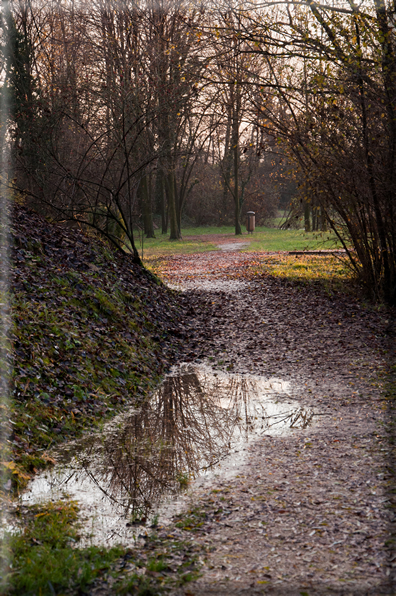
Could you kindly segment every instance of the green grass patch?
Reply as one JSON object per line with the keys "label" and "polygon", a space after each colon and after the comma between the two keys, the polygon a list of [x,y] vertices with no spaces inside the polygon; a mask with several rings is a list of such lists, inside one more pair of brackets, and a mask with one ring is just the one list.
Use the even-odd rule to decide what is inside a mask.
{"label": "green grass patch", "polygon": [[[307,233],[303,230],[285,230],[269,227],[257,227],[253,234],[248,234],[245,230],[241,236],[235,236],[234,228],[230,226],[212,227],[184,228],[182,232],[182,240],[169,241],[169,234],[163,235],[157,232],[155,239],[144,239],[143,248],[143,254],[144,260],[162,256],[169,256],[175,254],[187,254],[218,250],[216,243],[216,236],[219,241],[233,242],[238,241],[250,242],[249,246],[245,247],[243,251],[266,251],[270,252],[277,251],[304,250],[339,248],[339,244],[334,234],[330,232]],[[141,242],[137,241],[140,255],[142,251]]]}
{"label": "green grass patch", "polygon": [[250,245],[242,250],[247,252],[254,251],[258,251],[275,252],[280,251],[311,250],[328,249],[341,248],[333,232],[323,232],[307,233],[303,230],[285,230],[274,228],[256,228],[255,233],[247,235],[246,239],[250,239]]}
{"label": "green grass patch", "polygon": [[[154,239],[145,239],[143,247],[143,259],[144,263],[147,258],[158,256],[169,256],[173,254],[193,254],[203,252],[218,250],[218,247],[213,243],[206,240],[204,236],[200,239],[191,240],[186,236],[180,240],[169,240],[169,235],[165,235]],[[138,242],[137,247],[140,256],[142,256],[142,247]]]}
{"label": "green grass patch", "polygon": [[350,293],[355,293],[358,288],[354,273],[351,268],[347,257],[330,256],[300,255],[280,255],[282,254],[264,257],[256,261],[250,268],[247,275],[252,277],[259,276],[266,274],[306,284],[311,284],[315,283],[321,285],[327,292],[340,291]]}
{"label": "green grass patch", "polygon": [[42,506],[27,507],[19,510],[20,526],[16,533],[8,535],[5,543],[7,552],[2,555],[12,564],[6,570],[2,588],[2,594],[20,594],[25,596],[36,594],[48,595],[57,594],[66,589],[82,590],[96,578],[111,568],[111,564],[122,555],[122,550],[118,548],[106,549],[91,547],[84,549],[74,548],[80,537],[76,503],[59,501]]}
{"label": "green grass patch", "polygon": [[[83,529],[78,517],[78,507],[74,501],[59,501],[43,505],[21,506],[17,511],[15,532],[6,534],[1,551],[3,575],[0,581],[1,593],[5,595],[19,595],[23,596],[85,593],[95,585],[101,585],[108,593],[121,594],[131,593],[141,596],[161,593],[164,586],[178,587],[198,577],[199,567],[197,560],[201,547],[196,547],[189,542],[175,539],[170,536],[161,538],[154,532],[143,544],[135,548],[118,547],[108,548],[96,546],[78,547]],[[179,562],[173,563],[175,556]]]}

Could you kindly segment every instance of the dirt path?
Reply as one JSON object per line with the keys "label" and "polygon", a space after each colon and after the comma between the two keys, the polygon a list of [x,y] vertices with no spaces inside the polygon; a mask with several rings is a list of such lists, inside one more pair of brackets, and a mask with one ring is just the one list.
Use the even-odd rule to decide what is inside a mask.
{"label": "dirt path", "polygon": [[238,245],[243,245],[250,244],[250,236],[246,234],[238,237],[232,234],[203,234],[199,235],[186,235],[182,237],[186,241],[200,241],[205,242],[212,243],[220,247],[224,245],[232,244],[238,248]]}
{"label": "dirt path", "polygon": [[387,407],[380,382],[385,363],[387,316],[344,296],[329,297],[321,290],[266,277],[246,281],[243,274],[250,260],[258,257],[230,251],[168,258],[163,263],[163,271],[170,284],[184,288],[190,317],[182,335],[191,361],[199,360],[233,372],[252,372],[268,377],[278,377],[291,383],[301,404],[315,408],[318,414],[315,425],[284,437],[267,437],[251,446],[242,468],[236,477],[218,482],[213,491],[192,490],[192,504],[200,514],[201,524],[190,530],[176,531],[204,546],[207,553],[199,580],[174,593],[182,595],[227,594],[277,594],[281,595],[352,594],[394,594],[392,583],[395,560],[389,540],[394,513],[389,474],[391,463],[386,431]]}
{"label": "dirt path", "polygon": [[236,237],[229,234],[225,235],[214,235],[192,236],[186,236],[185,239],[187,241],[196,241],[201,240],[205,242],[210,242],[216,245],[220,250],[225,251],[237,251],[247,247],[250,245],[251,241],[248,236],[235,238]]}

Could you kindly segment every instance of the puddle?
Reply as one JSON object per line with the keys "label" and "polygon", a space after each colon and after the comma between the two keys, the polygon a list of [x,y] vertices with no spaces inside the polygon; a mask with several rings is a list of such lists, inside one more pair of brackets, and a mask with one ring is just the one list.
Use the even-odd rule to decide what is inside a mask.
{"label": "puddle", "polygon": [[290,384],[279,379],[266,379],[249,375],[228,374],[214,371],[208,367],[185,364],[174,368],[147,404],[139,410],[130,410],[115,418],[99,433],[92,434],[65,446],[56,453],[57,465],[36,477],[22,498],[26,504],[66,496],[78,501],[92,531],[91,543],[100,544],[130,543],[156,515],[162,524],[173,513],[177,497],[189,483],[192,488],[195,482],[210,482],[215,474],[225,476],[236,473],[243,462],[248,444],[262,436],[289,433],[298,428],[305,428],[313,421],[313,411],[302,408],[292,399]]}

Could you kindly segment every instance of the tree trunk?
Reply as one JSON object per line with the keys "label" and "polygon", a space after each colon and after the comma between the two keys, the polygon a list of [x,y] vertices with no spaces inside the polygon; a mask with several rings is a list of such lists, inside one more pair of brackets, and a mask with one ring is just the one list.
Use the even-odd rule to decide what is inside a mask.
{"label": "tree trunk", "polygon": [[143,222],[144,232],[147,238],[155,238],[154,232],[152,212],[151,199],[148,186],[148,178],[146,174],[140,182],[139,189],[140,198],[143,218]]}
{"label": "tree trunk", "polygon": [[174,179],[174,183],[175,201],[176,209],[177,223],[179,232],[179,236],[181,239],[181,220],[183,205],[183,199],[181,191],[181,188],[179,188],[179,193],[178,191],[175,178]]}
{"label": "tree trunk", "polygon": [[142,264],[139,253],[136,246],[134,237],[132,211],[131,207],[135,201],[134,191],[129,187],[128,190],[129,199],[128,202],[128,206],[126,209],[122,209],[122,207],[119,202],[115,199],[115,203],[119,209],[125,224],[128,238],[130,242],[132,254],[132,258],[135,263],[140,265]]}
{"label": "tree trunk", "polygon": [[234,189],[235,211],[235,235],[241,235],[242,231],[240,223],[240,210],[239,187],[239,180],[238,147],[237,143],[234,149]]}
{"label": "tree trunk", "polygon": [[161,215],[161,234],[167,234],[167,222],[166,205],[164,189],[164,178],[162,168],[158,167],[156,175],[155,186],[155,198],[156,212]]}
{"label": "tree trunk", "polygon": [[220,216],[219,224],[223,223],[227,217],[227,199],[229,191],[230,186],[232,163],[232,156],[230,144],[232,117],[231,111],[229,111],[228,115],[226,133],[224,145],[223,170],[223,189],[222,198],[223,212]]}
{"label": "tree trunk", "polygon": [[317,231],[317,208],[313,201],[312,208],[312,230],[313,232]]}
{"label": "tree trunk", "polygon": [[180,232],[178,224],[178,220],[176,206],[175,185],[174,172],[170,167],[166,175],[166,189],[168,206],[170,223],[170,240],[176,240],[180,239]]}
{"label": "tree trunk", "polygon": [[327,221],[325,209],[322,205],[320,208],[320,213],[321,231],[326,232],[327,230]]}
{"label": "tree trunk", "polygon": [[304,222],[305,232],[311,232],[310,217],[310,206],[308,202],[306,201],[304,201]]}
{"label": "tree trunk", "polygon": [[236,89],[234,93],[233,84],[231,96],[233,104],[233,120],[232,127],[233,125],[232,139],[234,175],[234,190],[235,214],[235,235],[241,235],[242,231],[240,223],[240,207],[241,209],[239,191],[239,125],[240,103],[240,92],[237,84],[235,84]]}

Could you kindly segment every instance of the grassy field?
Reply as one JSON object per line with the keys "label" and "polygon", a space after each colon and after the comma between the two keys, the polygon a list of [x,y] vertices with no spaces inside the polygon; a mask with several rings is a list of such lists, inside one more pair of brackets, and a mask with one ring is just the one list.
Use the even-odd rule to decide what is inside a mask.
{"label": "grassy field", "polygon": [[250,245],[243,250],[252,251],[281,251],[302,250],[325,249],[339,248],[340,246],[333,232],[325,232],[307,233],[303,230],[283,230],[275,228],[268,228],[260,227],[251,235],[246,234],[246,239],[250,239]]}
{"label": "grassy field", "polygon": [[[226,242],[241,241],[250,242],[249,246],[243,247],[244,251],[279,251],[340,248],[333,232],[306,233],[302,230],[282,230],[277,228],[257,227],[253,234],[248,234],[245,230],[242,236],[235,236],[234,228],[230,226],[210,227],[186,228],[182,229],[182,240],[170,241],[168,233],[163,235],[157,230],[155,239],[143,239],[143,259],[163,255],[195,253],[217,250],[216,240]],[[142,254],[142,244],[141,237],[136,237],[136,244],[140,254]]]}
{"label": "grassy field", "polygon": [[250,268],[249,274],[254,277],[260,276],[264,273],[268,273],[273,276],[287,279],[305,284],[318,283],[328,291],[338,290],[348,293],[355,293],[359,288],[354,273],[346,256],[332,256],[298,255],[279,254],[275,255],[267,255],[262,258]]}

